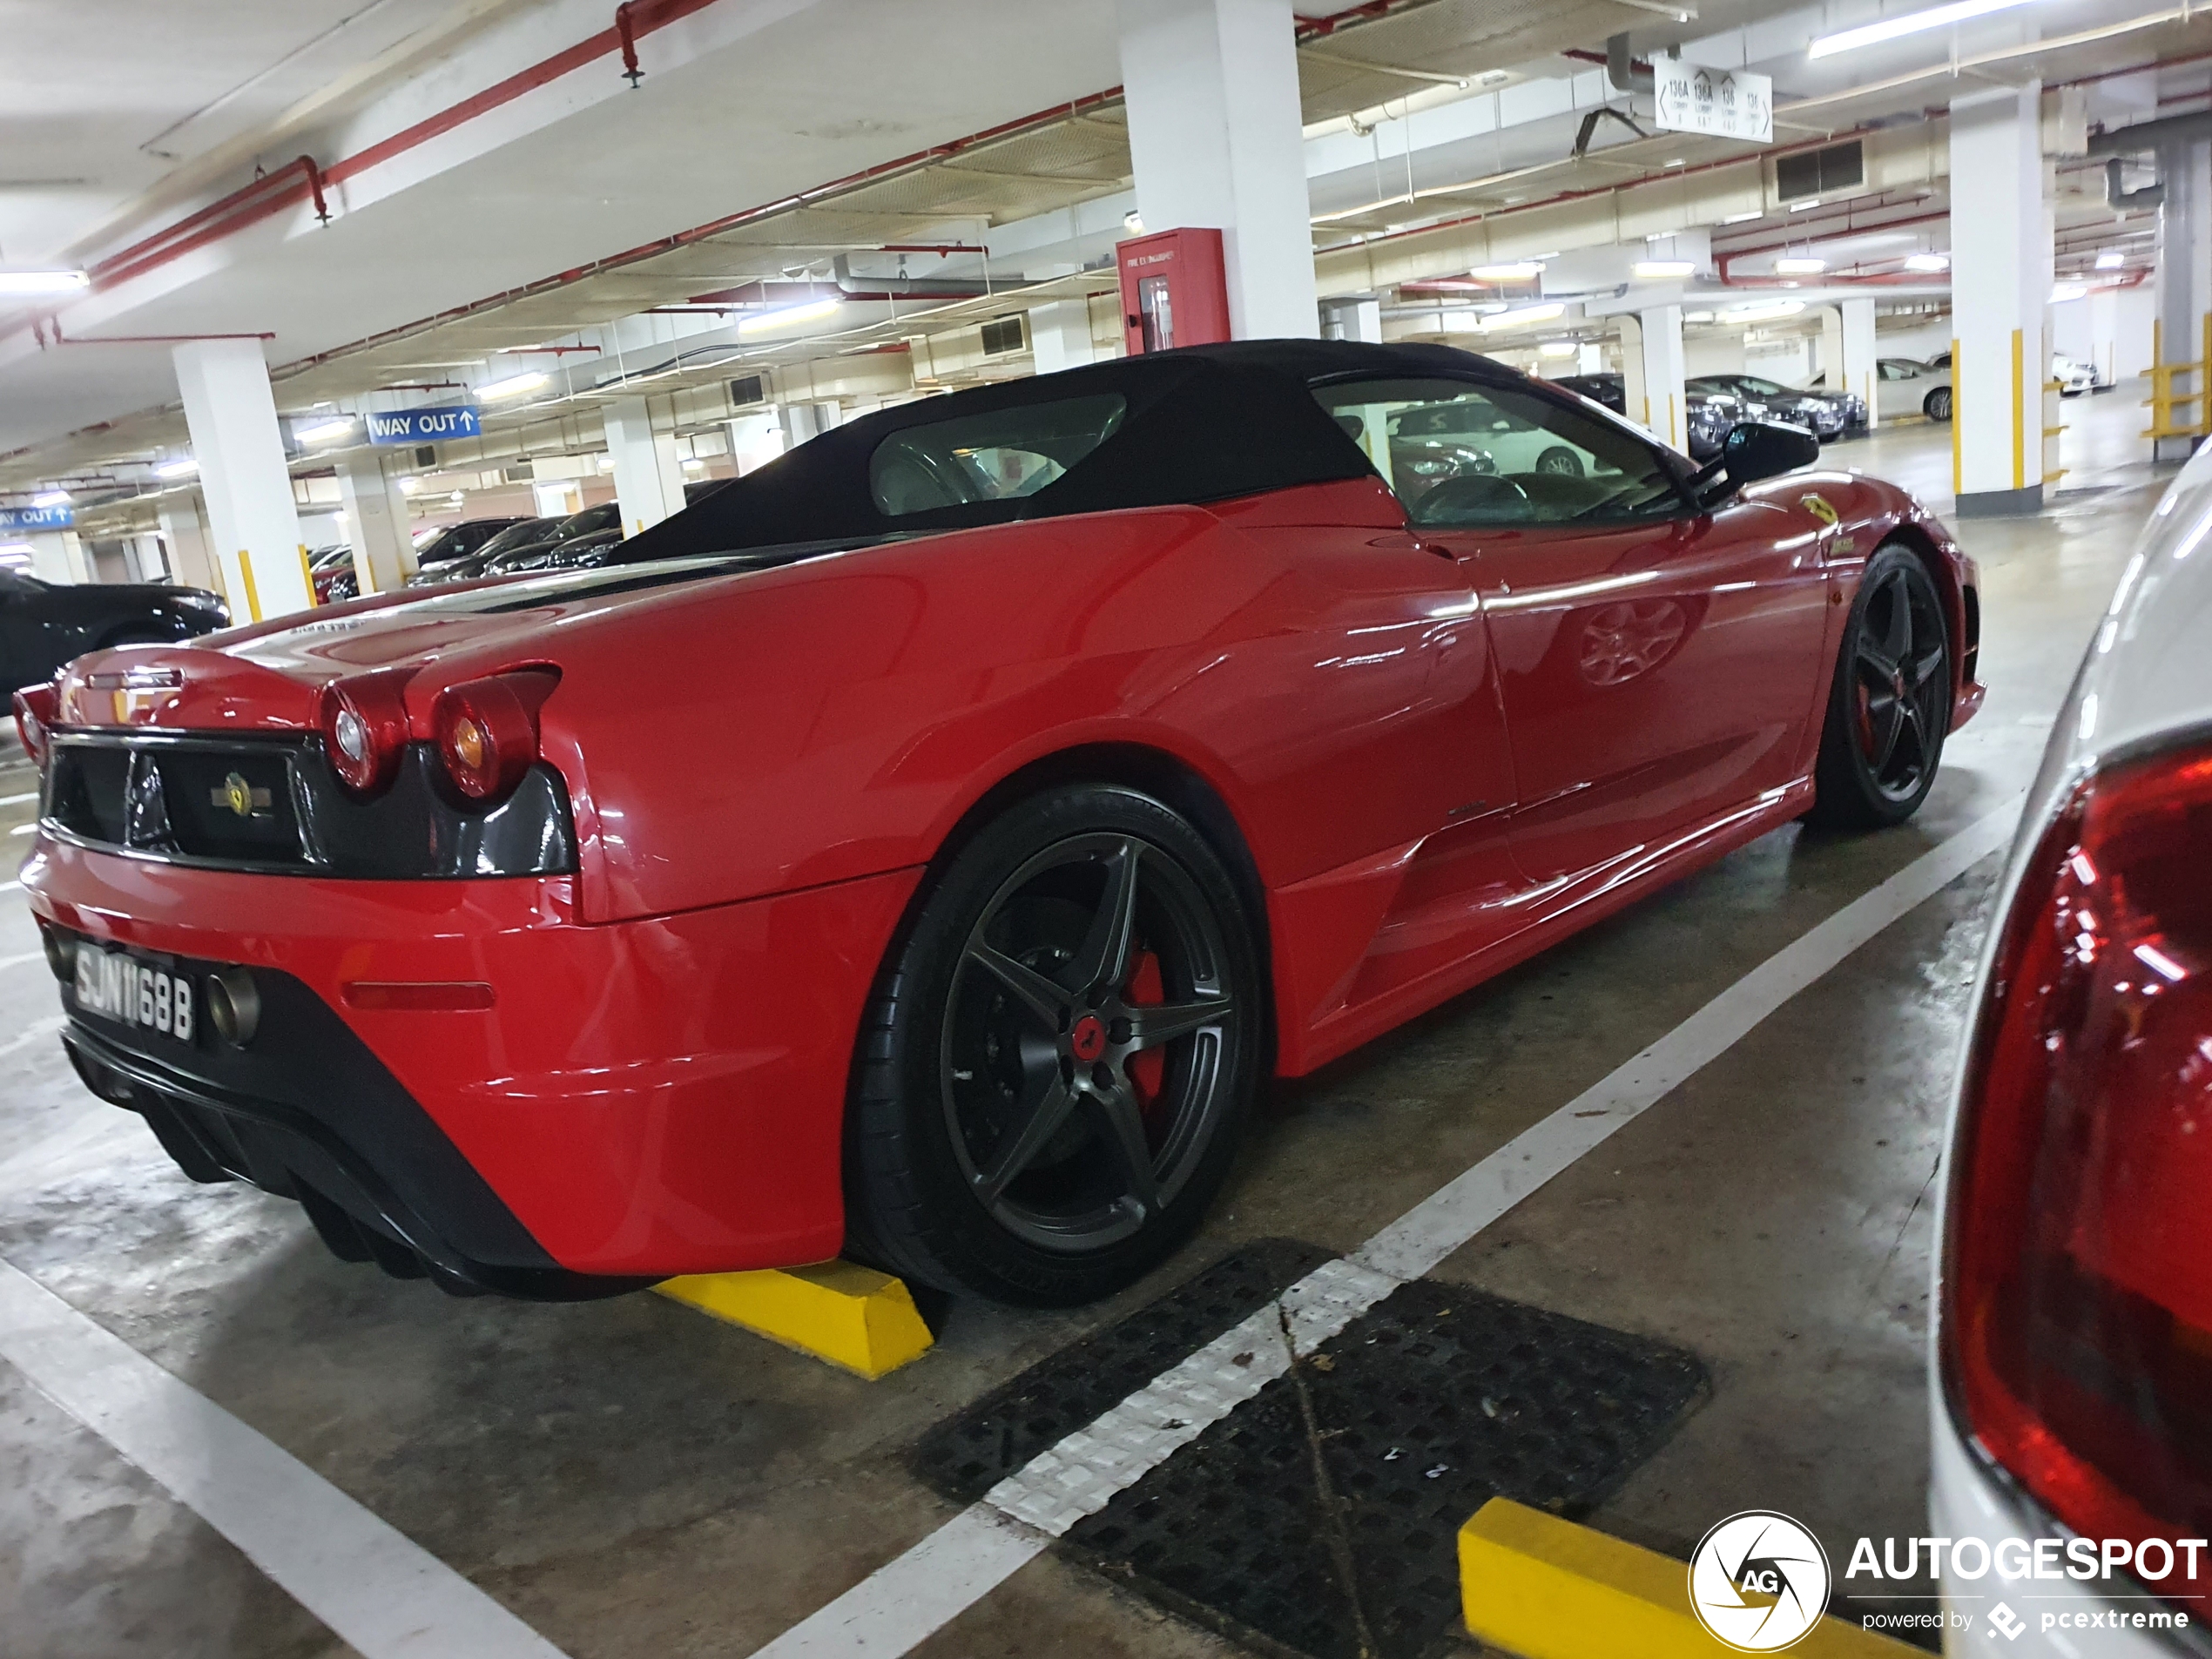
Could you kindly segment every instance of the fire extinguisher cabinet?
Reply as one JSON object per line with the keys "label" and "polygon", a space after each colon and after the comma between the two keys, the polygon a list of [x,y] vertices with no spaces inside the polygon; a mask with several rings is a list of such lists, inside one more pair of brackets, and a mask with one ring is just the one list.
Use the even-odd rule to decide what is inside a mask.
{"label": "fire extinguisher cabinet", "polygon": [[1215,228],[1177,228],[1131,238],[1117,244],[1119,282],[1125,326],[1125,350],[1130,355],[1177,347],[1229,341],[1231,334],[1222,231]]}

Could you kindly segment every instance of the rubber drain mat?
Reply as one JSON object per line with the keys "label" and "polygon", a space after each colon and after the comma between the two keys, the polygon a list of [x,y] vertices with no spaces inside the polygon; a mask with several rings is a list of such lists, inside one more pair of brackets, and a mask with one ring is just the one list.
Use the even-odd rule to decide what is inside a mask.
{"label": "rubber drain mat", "polygon": [[1038,1453],[1095,1419],[1270,1301],[1332,1255],[1325,1249],[1290,1239],[1264,1239],[1247,1244],[1148,1305],[1035,1366],[927,1434],[914,1453],[914,1473],[926,1484],[954,1501],[973,1501]]}
{"label": "rubber drain mat", "polygon": [[1070,1531],[1064,1543],[1099,1569],[1170,1608],[1263,1649],[1327,1659],[1423,1659],[1461,1628],[1455,1534],[1489,1497],[1501,1494],[1571,1517],[1587,1513],[1661,1445],[1709,1387],[1703,1364],[1686,1352],[1466,1289],[1423,1281],[1402,1287],[1310,1358]]}

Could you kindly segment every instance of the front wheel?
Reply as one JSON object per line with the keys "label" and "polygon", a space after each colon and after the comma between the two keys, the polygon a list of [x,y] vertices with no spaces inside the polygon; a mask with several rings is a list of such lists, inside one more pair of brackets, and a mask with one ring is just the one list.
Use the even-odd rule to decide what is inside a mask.
{"label": "front wheel", "polygon": [[1575,477],[1584,476],[1584,468],[1581,458],[1573,451],[1562,446],[1554,446],[1542,452],[1536,459],[1534,469],[1538,474]]}
{"label": "front wheel", "polygon": [[1940,422],[1948,422],[1952,417],[1952,393],[1950,388],[1939,388],[1930,392],[1923,402],[1923,411],[1930,420]]}
{"label": "front wheel", "polygon": [[1873,828],[1899,824],[1914,813],[1932,786],[1950,721],[1952,696],[1947,630],[1939,597],[1925,565],[1909,550],[1893,543],[1878,548],[1866,567],[1841,641],[1816,771],[1816,800],[1807,819],[1830,828]]}
{"label": "front wheel", "polygon": [[1134,1281],[1192,1232],[1227,1175],[1263,1061],[1264,993],[1251,924],[1236,882],[1204,836],[1163,803],[1128,788],[1091,785],[1060,788],[1010,808],[947,864],[887,966],[864,1022],[847,1133],[848,1221],[860,1251],[901,1274],[939,1287],[1028,1305],[1069,1305],[1099,1298]]}

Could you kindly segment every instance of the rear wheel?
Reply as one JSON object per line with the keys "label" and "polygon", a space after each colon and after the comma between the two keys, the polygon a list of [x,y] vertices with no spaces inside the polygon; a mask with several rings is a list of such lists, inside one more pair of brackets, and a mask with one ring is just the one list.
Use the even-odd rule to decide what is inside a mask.
{"label": "rear wheel", "polygon": [[1555,446],[1543,451],[1536,459],[1534,469],[1537,473],[1566,476],[1581,477],[1584,472],[1583,462],[1574,451],[1562,446]]}
{"label": "rear wheel", "polygon": [[1950,421],[1952,415],[1952,393],[1950,388],[1938,388],[1929,393],[1924,401],[1923,409],[1927,417],[1935,421]]}
{"label": "rear wheel", "polygon": [[1251,927],[1235,881],[1202,834],[1159,800],[1123,787],[1077,785],[1014,806],[951,860],[887,966],[864,1022],[848,1134],[847,1215],[860,1250],[906,1277],[1011,1303],[1058,1306],[1093,1300],[1131,1283],[1191,1232],[1226,1177],[1262,1062],[1263,990]]}
{"label": "rear wheel", "polygon": [[1878,550],[1867,566],[1842,638],[1816,772],[1817,797],[1808,819],[1830,827],[1879,828],[1902,822],[1916,811],[1932,785],[1950,720],[1952,689],[1947,630],[1939,596],[1924,564],[1909,550],[1892,543]]}

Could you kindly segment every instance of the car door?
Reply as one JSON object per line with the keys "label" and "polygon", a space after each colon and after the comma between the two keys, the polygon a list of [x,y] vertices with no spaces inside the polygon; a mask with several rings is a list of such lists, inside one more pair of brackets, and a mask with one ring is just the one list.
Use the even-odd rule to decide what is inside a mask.
{"label": "car door", "polygon": [[1683,493],[1682,464],[1628,426],[1527,387],[1460,388],[1446,381],[1426,395],[1487,398],[1579,456],[1580,475],[1527,470],[1435,482],[1409,503],[1414,526],[1465,563],[1488,624],[1519,792],[1510,839],[1521,873],[1536,883],[1598,878],[1791,780],[1802,746],[1824,636],[1826,593],[1816,518],[1775,506],[1739,502],[1700,513]]}

